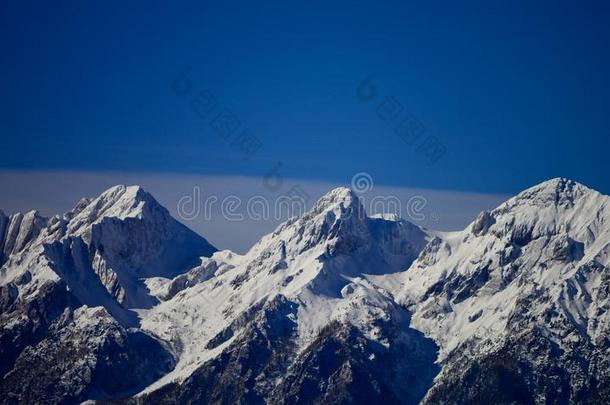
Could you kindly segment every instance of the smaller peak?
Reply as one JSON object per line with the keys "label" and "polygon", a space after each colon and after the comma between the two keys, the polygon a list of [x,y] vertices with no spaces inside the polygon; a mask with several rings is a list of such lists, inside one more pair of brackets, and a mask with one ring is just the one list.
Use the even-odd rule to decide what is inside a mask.
{"label": "smaller peak", "polygon": [[147,193],[141,186],[137,185],[125,186],[127,185],[117,185],[108,189],[101,194],[99,198],[104,201],[133,201],[156,202],[151,194]]}
{"label": "smaller peak", "polygon": [[327,196],[332,196],[341,197],[345,198],[355,196],[355,194],[350,188],[342,186],[333,189],[329,191],[326,195]]}
{"label": "smaller peak", "polygon": [[127,195],[140,196],[148,196],[149,194],[139,185],[132,185],[128,186],[125,186],[125,192]]}
{"label": "smaller peak", "polygon": [[367,217],[365,209],[357,195],[351,189],[344,187],[339,187],[330,191],[318,200],[310,210],[302,218],[309,220],[314,217],[321,216],[325,218],[330,212],[335,218],[341,218],[345,220],[350,219],[357,219],[362,220]]}
{"label": "smaller peak", "polygon": [[344,216],[348,211],[350,216],[353,214],[360,218],[366,217],[365,209],[357,195],[350,189],[346,187],[339,187],[332,190],[323,196],[317,201],[309,212],[309,216],[334,211],[339,216]]}
{"label": "smaller peak", "polygon": [[578,186],[584,187],[583,185],[573,180],[567,178],[561,177],[556,177],[543,182],[537,185],[542,188],[559,189],[563,189],[567,187],[571,187]]}
{"label": "smaller peak", "polygon": [[347,203],[346,205],[359,201],[357,196],[350,188],[344,187],[337,187],[326,194],[317,201],[316,205],[321,205],[321,204],[326,206],[341,203]]}
{"label": "smaller peak", "polygon": [[135,194],[142,188],[138,185],[134,185],[128,186],[126,185],[121,184],[110,187],[99,195],[108,197],[124,195],[127,191],[131,194]]}
{"label": "smaller peak", "polygon": [[72,221],[71,229],[76,229],[93,223],[105,217],[114,217],[123,219],[129,217],[140,217],[145,216],[157,218],[163,218],[169,215],[166,209],[157,202],[154,197],[146,192],[139,186],[133,186],[117,185],[106,190],[99,196],[91,201],[85,200],[81,200],[74,210],[65,215]]}
{"label": "smaller peak", "polygon": [[507,201],[498,208],[499,211],[511,210],[518,206],[525,207],[545,208],[551,206],[569,208],[583,203],[586,199],[599,197],[601,194],[573,180],[561,177],[557,177],[543,182],[529,188],[523,191]]}
{"label": "smaller peak", "polygon": [[123,194],[127,187],[127,186],[120,184],[121,185],[116,185],[109,188],[103,192],[101,193],[100,197],[109,197]]}
{"label": "smaller peak", "polygon": [[572,200],[580,196],[595,191],[590,189],[582,184],[570,179],[561,177],[553,178],[538,184],[525,190],[516,196],[519,198],[530,198],[534,195],[543,196],[551,196],[558,200],[567,199]]}
{"label": "smaller peak", "polygon": [[125,188],[124,197],[130,199],[137,201],[142,201],[150,203],[158,204],[152,195],[145,191],[141,186],[137,185],[132,185]]}

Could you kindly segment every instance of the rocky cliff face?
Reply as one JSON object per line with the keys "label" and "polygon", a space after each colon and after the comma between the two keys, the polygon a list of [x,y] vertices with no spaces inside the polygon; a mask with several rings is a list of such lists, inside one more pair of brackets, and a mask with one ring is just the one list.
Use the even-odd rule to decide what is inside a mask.
{"label": "rocky cliff face", "polygon": [[18,213],[7,217],[0,209],[0,265],[4,264],[11,255],[21,252],[27,245],[37,238],[41,231],[46,225],[48,220],[40,216],[37,211],[31,211],[25,214]]}

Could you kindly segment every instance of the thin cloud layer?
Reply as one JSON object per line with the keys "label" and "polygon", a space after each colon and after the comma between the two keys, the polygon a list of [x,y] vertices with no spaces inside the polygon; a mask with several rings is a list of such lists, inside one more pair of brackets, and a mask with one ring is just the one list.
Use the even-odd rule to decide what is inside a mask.
{"label": "thin cloud layer", "polygon": [[320,197],[335,187],[344,186],[355,188],[369,215],[387,213],[397,214],[415,224],[436,230],[448,231],[462,229],[472,221],[480,211],[494,208],[510,196],[505,195],[380,186],[370,183],[364,188],[358,189],[359,183],[345,184],[288,179],[282,179],[280,187],[272,187],[262,178],[252,177],[106,172],[62,171],[0,171],[0,182],[3,192],[0,196],[0,208],[7,214],[35,209],[47,216],[65,212],[73,207],[80,198],[97,196],[106,189],[117,184],[139,184],[169,210],[174,217],[205,237],[219,249],[230,249],[240,253],[247,251],[261,236],[272,231],[292,214],[299,214],[298,210],[285,209],[281,202],[286,196],[297,196],[308,208]]}

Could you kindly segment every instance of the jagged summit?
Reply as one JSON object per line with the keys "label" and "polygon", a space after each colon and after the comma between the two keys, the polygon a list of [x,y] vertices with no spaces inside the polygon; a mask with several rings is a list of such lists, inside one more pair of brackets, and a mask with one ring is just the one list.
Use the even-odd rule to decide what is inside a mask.
{"label": "jagged summit", "polygon": [[527,189],[522,192],[526,192],[529,190],[537,190],[541,192],[549,191],[561,194],[561,193],[570,192],[574,190],[586,191],[587,192],[596,191],[574,180],[568,178],[562,177],[557,177],[542,182]]}
{"label": "jagged summit", "polygon": [[495,236],[504,237],[520,245],[539,238],[565,233],[574,239],[591,241],[607,231],[603,224],[610,220],[610,212],[607,208],[610,198],[577,182],[563,178],[555,178],[529,188],[502,204],[494,210],[480,214],[471,225],[470,229],[479,236],[490,230]]}
{"label": "jagged summit", "polygon": [[98,198],[102,201],[112,203],[112,205],[118,205],[118,207],[127,208],[131,205],[138,205],[138,203],[147,203],[157,205],[159,204],[152,195],[144,190],[141,186],[137,185],[125,186],[127,185],[116,185],[103,192]]}
{"label": "jagged summit", "polygon": [[329,212],[337,218],[347,219],[351,217],[362,220],[366,217],[366,212],[358,196],[351,189],[344,187],[339,187],[330,191],[319,199],[307,213],[302,217],[302,221],[312,221],[317,217],[327,215]]}
{"label": "jagged summit", "polygon": [[116,218],[120,219],[133,218],[138,218],[142,219],[146,217],[152,220],[167,221],[169,217],[169,212],[156,201],[153,196],[146,192],[139,186],[129,186],[119,185],[110,188],[102,193],[100,196],[92,200],[84,199],[80,200],[74,209],[65,216],[71,219],[69,227],[71,232],[76,232],[84,226],[88,226],[105,218]]}
{"label": "jagged summit", "polygon": [[314,252],[315,257],[321,256],[330,257],[342,255],[349,256],[358,251],[364,251],[372,249],[381,242],[394,239],[393,243],[401,245],[387,248],[402,259],[397,259],[404,267],[409,261],[405,256],[413,259],[425,243],[427,235],[422,229],[408,222],[395,217],[389,219],[382,216],[368,217],[363,205],[354,191],[345,187],[339,187],[330,191],[319,199],[309,211],[282,224],[272,233],[263,237],[245,256],[250,256],[274,257],[273,252],[281,250],[284,257],[295,258],[307,252]]}
{"label": "jagged summit", "polygon": [[535,185],[523,191],[507,201],[504,205],[510,208],[521,205],[529,205],[539,207],[545,207],[552,206],[560,208],[563,207],[571,207],[577,200],[603,197],[603,195],[596,191],[585,186],[585,185],[569,179],[559,177]]}
{"label": "jagged summit", "polygon": [[314,206],[323,207],[325,206],[328,207],[343,203],[345,205],[358,204],[359,202],[358,196],[356,194],[352,189],[345,187],[338,187],[331,190],[319,199]]}

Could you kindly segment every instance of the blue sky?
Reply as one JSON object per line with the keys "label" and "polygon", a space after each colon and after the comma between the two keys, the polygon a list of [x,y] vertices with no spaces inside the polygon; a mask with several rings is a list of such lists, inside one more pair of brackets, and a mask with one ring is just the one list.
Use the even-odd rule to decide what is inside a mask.
{"label": "blue sky", "polygon": [[[258,177],[278,166],[283,177],[347,184],[355,172],[368,172],[379,185],[511,194],[553,176],[570,177],[607,194],[610,190],[607,162],[610,130],[610,7],[607,2],[475,1],[464,4],[449,1],[327,2],[179,2],[55,2],[44,5],[23,1],[3,1],[0,7],[0,82],[2,106],[0,110],[0,169],[15,169],[145,172]],[[209,122],[226,109],[240,122],[237,131],[224,140]],[[216,108],[203,117],[190,106],[201,90],[214,98]],[[189,66],[189,94],[179,96],[172,88],[172,81]],[[241,135],[245,129],[261,146],[250,158],[245,160]],[[357,91],[361,81],[373,74],[374,100],[363,101]],[[431,138],[444,152],[433,165],[425,147]],[[414,142],[403,141],[395,129],[406,120]]]}

